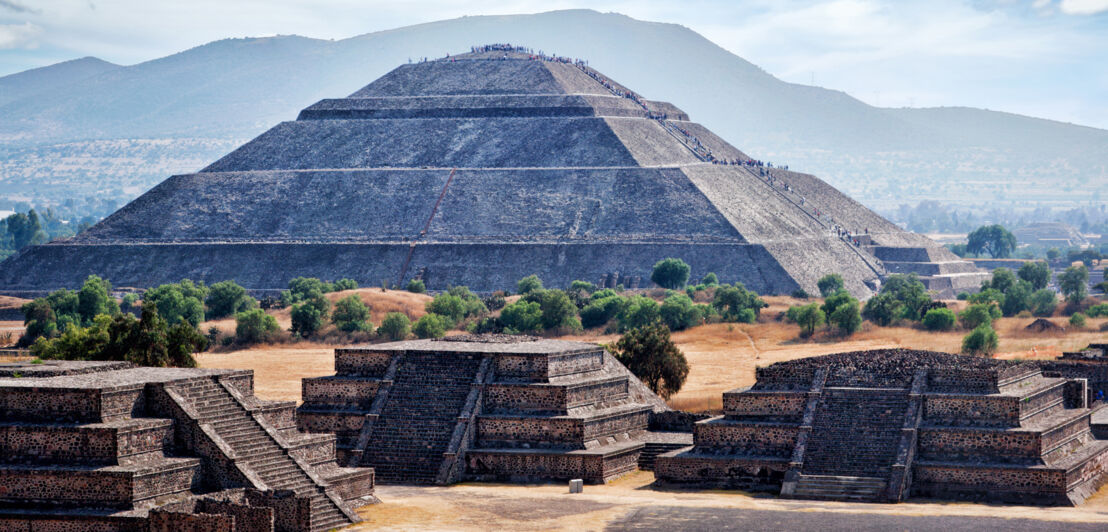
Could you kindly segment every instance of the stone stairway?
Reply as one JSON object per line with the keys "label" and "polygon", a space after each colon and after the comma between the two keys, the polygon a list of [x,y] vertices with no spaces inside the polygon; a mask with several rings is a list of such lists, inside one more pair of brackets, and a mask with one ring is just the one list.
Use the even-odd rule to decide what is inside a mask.
{"label": "stone stairway", "polygon": [[888,481],[884,478],[812,475],[800,475],[793,496],[798,498],[813,499],[846,500],[869,501],[878,499],[884,491]]}
{"label": "stone stairway", "polygon": [[667,452],[691,446],[686,442],[676,443],[667,443],[647,441],[639,456],[638,463],[639,470],[653,471],[656,457]]}
{"label": "stone stairway", "polygon": [[372,429],[372,435],[362,456],[362,465],[374,467],[376,480],[380,483],[429,484],[435,482],[456,425],[479,369],[481,360],[479,355],[466,355],[427,353],[403,353],[386,403]]}
{"label": "stone stairway", "polygon": [[218,383],[208,378],[177,386],[177,391],[194,407],[200,422],[209,424],[222,440],[227,443],[239,458],[238,463],[253,471],[268,489],[285,489],[294,491],[298,496],[307,497],[311,499],[311,531],[316,532],[347,526],[353,522],[336,503],[325,492],[288,454],[235,398]]}
{"label": "stone stairway", "polygon": [[[839,491],[841,498],[859,498],[864,491],[861,487],[871,487],[877,480],[884,488],[894,463],[908,404],[908,391],[901,389],[867,388],[839,388],[829,387],[824,389],[817,407],[801,470],[802,476],[836,477],[834,482],[826,478],[819,478],[811,488],[822,490],[822,498],[830,498],[836,483],[841,487]],[[860,484],[853,479],[866,480]]]}

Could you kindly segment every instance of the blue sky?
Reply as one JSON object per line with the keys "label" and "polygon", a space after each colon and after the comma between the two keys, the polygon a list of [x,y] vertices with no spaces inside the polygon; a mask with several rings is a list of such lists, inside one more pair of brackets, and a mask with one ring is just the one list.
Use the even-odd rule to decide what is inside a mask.
{"label": "blue sky", "polygon": [[765,0],[612,1],[512,0],[501,2],[446,1],[292,0],[0,0],[0,76],[90,54],[123,65],[149,60],[221,38],[289,34],[335,39],[407,25],[467,15],[528,13],[580,7],[619,12],[639,19],[683,24],[786,81],[843,90],[867,103],[888,107],[973,106],[1108,128],[1108,0],[833,0],[829,1]]}

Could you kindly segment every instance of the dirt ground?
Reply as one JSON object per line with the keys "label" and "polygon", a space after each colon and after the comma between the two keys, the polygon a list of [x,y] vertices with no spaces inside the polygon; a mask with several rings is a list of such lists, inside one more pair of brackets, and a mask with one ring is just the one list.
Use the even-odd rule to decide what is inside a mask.
{"label": "dirt ground", "polygon": [[[798,512],[830,512],[863,516],[870,514],[901,516],[957,516],[965,518],[971,526],[975,518],[1033,519],[1043,521],[1043,529],[1061,528],[1067,523],[1108,523],[1108,490],[1104,490],[1080,508],[1048,508],[920,500],[896,505],[785,500],[769,495],[755,495],[738,491],[657,489],[652,486],[654,479],[651,472],[637,472],[602,486],[585,486],[583,494],[569,495],[567,486],[560,484],[525,485],[468,483],[447,487],[378,486],[376,492],[383,503],[358,509],[365,521],[350,530],[601,530],[638,509],[658,506],[696,508],[728,508]],[[753,524],[752,529],[783,529],[787,523]]]}

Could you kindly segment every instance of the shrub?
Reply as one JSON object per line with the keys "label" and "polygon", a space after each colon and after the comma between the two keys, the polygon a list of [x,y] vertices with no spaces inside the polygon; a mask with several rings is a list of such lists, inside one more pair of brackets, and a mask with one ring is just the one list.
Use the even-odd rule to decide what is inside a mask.
{"label": "shrub", "polygon": [[417,337],[422,339],[443,337],[446,331],[451,325],[448,318],[431,313],[422,316],[412,327],[412,331]]}
{"label": "shrub", "polygon": [[255,308],[240,312],[235,315],[236,324],[235,341],[244,344],[252,344],[270,341],[279,330],[279,325],[273,316],[267,314],[261,309]]}
{"label": "shrub", "polygon": [[982,288],[991,288],[996,290],[1001,293],[1005,293],[1012,286],[1016,284],[1017,280],[1015,273],[1007,268],[997,268],[992,271],[992,276],[991,280],[982,283]]}
{"label": "shrub", "polygon": [[334,282],[332,286],[332,291],[339,291],[354,290],[359,287],[358,283],[352,279],[345,278]]}
{"label": "shrub", "polygon": [[957,294],[956,299],[962,301],[968,300],[969,296],[971,295],[967,292],[961,292]]}
{"label": "shrub", "polygon": [[893,274],[888,276],[881,288],[880,294],[888,294],[895,302],[895,317],[918,322],[922,317],[921,309],[932,301],[925,288],[916,275],[912,274]]}
{"label": "shrub", "polygon": [[968,330],[976,329],[982,325],[991,327],[992,322],[1002,316],[999,310],[994,304],[975,304],[968,307],[958,314],[958,318],[964,328]]}
{"label": "shrub", "polygon": [[[712,303],[712,307],[719,313],[723,321],[736,322],[754,322],[760,311],[766,305],[757,294],[746,289],[742,283],[736,283],[732,285],[720,285],[715,291]],[[743,308],[752,312],[743,312]]]}
{"label": "shrub", "polygon": [[841,289],[831,294],[826,296],[822,309],[827,317],[830,317],[838,307],[852,303],[858,304],[857,300],[852,297],[849,293]]}
{"label": "shrub", "polygon": [[149,290],[143,295],[143,306],[152,303],[156,304],[162,317],[170,324],[175,324],[179,321],[186,321],[195,329],[204,318],[204,301],[209,297],[209,290],[203,283],[195,284],[187,278],[175,284],[165,284]]}
{"label": "shrub", "polygon": [[956,320],[955,314],[952,310],[944,308],[936,308],[927,311],[922,321],[923,326],[928,330],[933,331],[946,331],[950,330],[954,327]]}
{"label": "shrub", "polygon": [[1085,312],[1088,317],[1108,317],[1108,303],[1101,303],[1096,305],[1090,306]]}
{"label": "shrub", "polygon": [[532,274],[519,280],[517,283],[517,293],[524,295],[534,291],[543,289],[543,284],[537,275]]}
{"label": "shrub", "polygon": [[644,327],[653,323],[659,320],[660,305],[653,299],[642,296],[634,296],[629,298],[617,317],[621,331],[626,331],[631,329]]}
{"label": "shrub", "polygon": [[1050,269],[1046,263],[1041,261],[1026,262],[1018,270],[1017,275],[1023,280],[1029,282],[1032,286],[1033,290],[1038,290],[1046,288],[1049,284],[1051,277],[1051,273]]}
{"label": "shrub", "polygon": [[825,275],[817,281],[817,286],[821,294],[825,298],[842,290],[844,290],[844,282],[841,275],[832,273]]}
{"label": "shrub", "polygon": [[996,351],[998,344],[998,338],[996,333],[988,324],[982,324],[964,337],[962,343],[962,353],[976,355],[986,356],[990,355]]}
{"label": "shrub", "polygon": [[406,291],[413,293],[420,293],[418,294],[426,293],[426,287],[424,281],[417,279],[411,279],[406,286]]}
{"label": "shrub", "polygon": [[715,273],[709,272],[701,279],[700,284],[706,287],[717,286],[719,283],[718,278]]}
{"label": "shrub", "polygon": [[1080,312],[1077,312],[1070,316],[1069,321],[1069,325],[1075,328],[1081,329],[1086,326],[1086,315]]}
{"label": "shrub", "polygon": [[990,287],[988,283],[982,283],[983,288],[977,293],[970,295],[967,300],[970,304],[987,304],[994,303],[998,305],[1002,304],[1004,299],[1004,294],[998,290]]}
{"label": "shrub", "polygon": [[888,326],[897,318],[900,312],[901,303],[897,300],[893,294],[887,293],[878,293],[869,299],[866,303],[863,309],[862,314],[865,318],[880,326]]}
{"label": "shrub", "polygon": [[1057,306],[1057,299],[1055,295],[1051,290],[1044,288],[1036,291],[1032,294],[1029,303],[1030,309],[1035,316],[1042,317],[1047,317],[1052,316]]}
{"label": "shrub", "polygon": [[370,316],[370,309],[357,294],[352,294],[343,298],[336,302],[332,315],[332,321],[339,330],[349,333],[360,331],[373,331],[373,324],[368,321]]}
{"label": "shrub", "polygon": [[397,312],[390,312],[385,315],[380,326],[376,333],[380,336],[395,341],[406,339],[409,334],[411,324],[409,319],[405,314]]}
{"label": "shrub", "polygon": [[1069,303],[1077,303],[1085,299],[1087,295],[1087,285],[1089,277],[1088,269],[1084,265],[1080,266],[1069,266],[1059,277],[1059,287]]}
{"label": "shrub", "polygon": [[859,303],[855,298],[850,298],[850,300],[837,306],[833,312],[827,318],[828,322],[838,330],[840,334],[849,335],[858,331],[861,327],[862,320],[859,309]]}
{"label": "shrub", "polygon": [[667,327],[673,331],[683,330],[699,324],[704,318],[699,307],[686,295],[682,294],[676,294],[670,296],[665,299],[659,310],[659,316],[662,321]]}
{"label": "shrub", "polygon": [[[86,325],[91,324],[95,317],[102,314],[113,315],[119,312],[118,306],[111,296],[111,284],[106,280],[91,274],[84,282],[81,289],[77,293],[75,302],[77,303],[76,312],[80,317],[80,323]],[[62,310],[61,314],[69,314],[68,309],[63,310],[56,306],[54,310]],[[63,293],[62,297],[69,299],[69,293]]]}
{"label": "shrub", "polygon": [[522,299],[504,307],[501,312],[500,317],[500,321],[503,325],[506,332],[514,334],[536,332],[542,328],[542,313],[539,303],[532,301],[527,301]]}
{"label": "shrub", "polygon": [[679,289],[684,287],[688,281],[691,267],[682,260],[677,258],[666,258],[656,263],[653,268],[651,276],[651,281],[664,288],[671,289]]}
{"label": "shrub", "polygon": [[283,292],[281,296],[282,302],[285,306],[290,306],[299,302],[307,300],[323,294],[330,291],[327,285],[317,278],[298,277],[289,281],[287,291]]}
{"label": "shrub", "polygon": [[214,319],[236,314],[255,307],[258,303],[247,294],[245,289],[232,280],[228,280],[215,283],[209,288],[208,296],[204,301],[207,307],[207,319]]}
{"label": "shrub", "polygon": [[291,332],[305,338],[314,334],[323,327],[330,311],[331,303],[320,294],[291,307]]}
{"label": "shrub", "polygon": [[1032,284],[1023,280],[1019,280],[1011,285],[1005,292],[1001,306],[1002,314],[1008,317],[1015,316],[1031,307],[1032,291],[1033,293]]}
{"label": "shrub", "polygon": [[426,303],[425,308],[426,312],[436,314],[447,319],[450,323],[451,328],[465,317],[466,309],[465,302],[459,297],[445,292],[434,297],[432,301]]}
{"label": "shrub", "polygon": [[811,295],[802,288],[798,288],[791,293],[791,297],[799,299],[809,299]]}
{"label": "shrub", "polygon": [[572,302],[567,294],[560,290],[552,289],[529,293],[527,300],[536,295],[540,306],[542,328],[549,330],[562,328],[563,329],[576,330],[581,328],[581,324],[578,318],[578,310],[576,305]]}
{"label": "shrub", "polygon": [[600,326],[607,323],[618,315],[622,309],[625,302],[624,298],[613,293],[611,296],[592,300],[580,311],[580,318],[583,327],[590,328]]}
{"label": "shrub", "polygon": [[492,294],[483,300],[485,307],[490,311],[495,311],[503,308],[506,304],[506,299],[505,294],[501,291],[497,291]]}
{"label": "shrub", "polygon": [[818,327],[824,324],[826,317],[824,312],[818,303],[811,303],[807,305],[791,307],[786,314],[790,321],[793,321],[801,326],[801,336],[806,337],[811,336]]}
{"label": "shrub", "polygon": [[689,367],[686,358],[671,339],[669,330],[659,322],[645,326],[629,330],[613,345],[606,346],[612,354],[651,390],[663,398],[669,398],[680,390],[688,377]]}
{"label": "shrub", "polygon": [[574,280],[570,285],[569,290],[573,292],[578,292],[582,291],[588,294],[592,294],[596,289],[592,283],[584,281],[578,280]]}

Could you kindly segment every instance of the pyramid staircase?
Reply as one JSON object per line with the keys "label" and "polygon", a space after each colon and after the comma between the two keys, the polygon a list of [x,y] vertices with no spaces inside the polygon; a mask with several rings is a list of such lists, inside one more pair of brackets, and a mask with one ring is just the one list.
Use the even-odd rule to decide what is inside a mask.
{"label": "pyramid staircase", "polygon": [[195,411],[199,423],[209,425],[216,435],[226,443],[238,458],[236,464],[255,475],[269,489],[294,491],[297,496],[308,497],[311,502],[310,524],[313,532],[343,527],[357,521],[355,514],[326,492],[324,487],[281,447],[272,434],[263,427],[224,386],[212,379],[198,379],[175,385],[175,390]]}
{"label": "pyramid staircase", "polygon": [[377,481],[384,483],[435,484],[456,427],[481,365],[481,356],[445,356],[434,353],[409,353],[402,355],[396,376],[389,390],[389,397],[402,399],[388,401],[372,425],[370,443],[362,456],[362,465],[374,467]]}
{"label": "pyramid staircase", "polygon": [[794,495],[806,498],[849,500],[876,500],[886,488],[894,464],[909,403],[908,389],[858,388],[829,388],[823,390],[808,441],[800,476]]}

